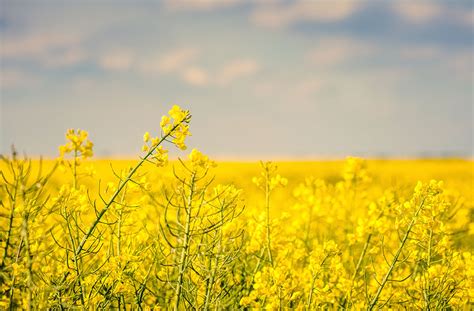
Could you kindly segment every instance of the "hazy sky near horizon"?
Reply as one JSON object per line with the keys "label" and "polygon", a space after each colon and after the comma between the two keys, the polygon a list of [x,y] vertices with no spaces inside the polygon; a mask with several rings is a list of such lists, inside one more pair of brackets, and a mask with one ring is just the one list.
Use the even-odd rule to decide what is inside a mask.
{"label": "hazy sky near horizon", "polygon": [[11,144],[31,155],[57,155],[57,146],[64,143],[64,132],[69,128],[81,128],[89,131],[97,156],[131,156],[139,154],[144,131],[157,134],[161,117],[174,103],[192,111],[190,146],[218,158],[262,158],[329,157],[346,155],[408,157],[428,155],[472,156],[473,140],[473,37],[474,15],[471,1],[309,1],[268,0],[70,1],[0,1],[0,105],[0,153],[8,152]]}

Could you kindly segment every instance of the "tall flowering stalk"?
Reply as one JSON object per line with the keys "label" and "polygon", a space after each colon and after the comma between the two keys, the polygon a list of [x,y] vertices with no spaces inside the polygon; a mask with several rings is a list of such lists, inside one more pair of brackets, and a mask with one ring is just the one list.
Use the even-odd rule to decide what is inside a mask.
{"label": "tall flowering stalk", "polygon": [[[18,308],[33,310],[41,303],[36,296],[38,291],[35,285],[35,267],[45,254],[44,245],[41,237],[46,230],[42,227],[43,215],[48,201],[47,186],[56,168],[56,164],[48,172],[44,172],[41,159],[36,173],[31,161],[25,156],[22,160],[13,147],[11,157],[0,155],[0,164],[4,165],[0,173],[0,206],[3,216],[3,209],[9,210],[7,218],[7,225],[0,230],[1,252],[0,273],[1,293],[6,296],[7,302],[1,306],[13,310]],[[18,304],[22,297],[23,304]],[[17,288],[21,289],[15,292]]]}
{"label": "tall flowering stalk", "polygon": [[76,256],[79,256],[82,252],[86,243],[91,236],[104,215],[125,187],[132,179],[140,167],[147,161],[156,161],[156,163],[161,165],[163,154],[161,145],[165,141],[171,140],[175,145],[181,149],[186,149],[186,145],[184,143],[186,137],[190,136],[189,127],[191,116],[188,111],[183,110],[178,106],[175,105],[169,112],[169,116],[164,116],[161,122],[162,132],[159,138],[153,138],[151,145],[145,155],[129,172],[125,178],[119,180],[117,189],[108,200],[104,202],[104,206],[98,213],[95,220],[92,223],[84,235],[76,250]]}
{"label": "tall flowering stalk", "polygon": [[179,182],[166,197],[165,209],[160,225],[162,239],[166,242],[165,249],[162,253],[165,258],[164,270],[166,274],[162,276],[162,281],[173,289],[172,304],[175,311],[184,308],[203,309],[207,310],[219,307],[225,307],[230,298],[228,292],[229,288],[222,282],[228,282],[229,274],[236,262],[239,252],[238,236],[241,236],[240,230],[232,228],[233,223],[243,210],[239,199],[240,191],[231,186],[219,185],[213,188],[209,186],[213,179],[206,178],[210,168],[214,166],[214,162],[194,148],[188,156],[189,161],[181,161],[182,169],[181,173],[175,170],[175,179]]}
{"label": "tall flowering stalk", "polygon": [[[261,176],[252,178],[254,184],[264,192],[265,198],[265,217],[266,239],[266,247],[262,249],[262,254],[260,257],[261,259],[265,250],[267,253],[269,263],[273,266],[274,262],[273,258],[271,240],[271,230],[270,201],[271,195],[274,189],[279,186],[286,186],[288,182],[287,178],[282,177],[278,174],[276,174],[277,167],[274,163],[270,162],[260,162],[261,167],[262,169]],[[260,265],[257,264],[257,271]],[[259,263],[261,262],[259,259]]]}

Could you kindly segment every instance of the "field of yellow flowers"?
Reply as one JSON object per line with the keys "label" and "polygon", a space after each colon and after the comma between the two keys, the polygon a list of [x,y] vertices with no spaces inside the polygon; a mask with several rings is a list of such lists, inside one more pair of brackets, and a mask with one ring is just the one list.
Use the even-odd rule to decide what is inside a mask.
{"label": "field of yellow flowers", "polygon": [[66,143],[60,147],[58,160],[30,160],[15,153],[2,157],[0,180],[0,309],[51,310],[83,309],[88,310],[175,310],[196,309],[200,310],[243,309],[291,310],[466,309],[472,308],[474,295],[473,224],[474,211],[473,164],[472,160],[367,160],[348,158],[344,161],[261,163],[216,163],[195,148],[180,160],[168,161],[168,153],[175,146],[185,151],[191,117],[189,112],[175,106],[162,118],[158,134],[144,133],[143,148],[136,160],[93,160],[93,144],[84,130],[69,130],[66,134]]}

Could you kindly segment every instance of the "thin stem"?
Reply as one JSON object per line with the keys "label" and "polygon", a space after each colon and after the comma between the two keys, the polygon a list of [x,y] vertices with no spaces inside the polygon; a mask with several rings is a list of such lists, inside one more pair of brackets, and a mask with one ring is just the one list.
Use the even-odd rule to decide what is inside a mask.
{"label": "thin stem", "polygon": [[266,181],[265,194],[266,214],[266,225],[267,245],[267,250],[269,258],[270,263],[273,267],[273,258],[271,250],[270,221],[270,178],[268,170],[268,168],[266,168]]}
{"label": "thin stem", "polygon": [[[433,231],[430,227],[429,232],[428,250],[428,254],[426,266],[426,270],[427,272],[431,265],[432,247]],[[423,295],[426,305],[427,310],[430,310],[430,305],[429,296],[430,296],[429,292],[429,288],[430,286],[429,281],[427,282],[425,282],[425,287],[423,290]]]}
{"label": "thin stem", "polygon": [[76,189],[77,189],[77,158],[78,152],[76,147],[74,150],[73,173],[73,188]]}
{"label": "thin stem", "polygon": [[203,310],[209,310],[210,298],[215,279],[216,268],[218,263],[218,255],[215,256],[214,264],[213,264],[211,256],[208,257],[208,268],[211,272],[211,273],[210,277],[206,280],[205,301]]}
{"label": "thin stem", "polygon": [[363,259],[364,259],[371,241],[372,233],[368,234],[368,235],[361,254],[359,258],[355,269],[351,279],[351,286],[348,294],[344,299],[343,306],[346,307],[348,300],[349,302],[352,298],[352,294],[355,280],[357,276],[362,265]]}
{"label": "thin stem", "polygon": [[[308,250],[310,250],[310,243],[309,239],[311,230],[311,227],[313,215],[313,205],[311,204],[309,204],[309,213],[308,218],[305,235],[304,242]],[[314,196],[314,193],[313,194]]]}
{"label": "thin stem", "polygon": [[[9,305],[9,310],[12,311],[14,310],[14,302],[13,304],[14,297],[14,293],[16,276],[13,276],[11,283],[12,283],[10,290]],[[21,238],[16,254],[15,263],[18,263],[22,247],[23,247],[23,241],[24,237],[22,233]]]}
{"label": "thin stem", "polygon": [[27,276],[27,310],[31,310],[32,308],[32,295],[33,279],[32,264],[32,260],[28,230],[29,230],[28,225],[28,215],[25,215],[24,220],[23,218],[22,229],[23,237],[25,242],[26,260],[27,270],[26,268]]}
{"label": "thin stem", "polygon": [[389,268],[382,281],[378,288],[377,292],[375,296],[370,304],[367,309],[369,311],[374,309],[377,303],[383,289],[388,281],[401,253],[406,242],[416,221],[418,216],[424,205],[424,199],[416,211],[414,216],[409,224],[404,236],[396,253]]}
{"label": "thin stem", "polygon": [[[123,209],[122,207],[119,211],[119,216],[117,230],[117,256],[119,256],[120,258],[121,252],[121,243],[122,231],[123,213]],[[126,189],[122,194],[120,204],[123,205],[125,197]]]}
{"label": "thin stem", "polygon": [[149,152],[145,155],[129,173],[126,177],[125,180],[121,180],[117,189],[101,211],[98,214],[95,220],[91,225],[87,232],[84,235],[76,251],[76,254],[79,255],[82,251],[86,243],[94,231],[96,227],[100,222],[105,213],[106,213],[117,197],[132,178],[140,167],[144,164],[153,153],[175,130],[179,126],[188,119],[185,119],[179,123],[174,126],[166,135],[164,135],[154,147],[150,148]]}
{"label": "thin stem", "polygon": [[310,291],[308,296],[307,307],[308,310],[311,310],[312,299],[314,290],[314,286],[316,278],[317,275],[315,273],[312,277],[312,279]]}
{"label": "thin stem", "polygon": [[0,266],[1,267],[3,268],[5,266],[5,262],[7,258],[8,250],[10,242],[13,227],[13,223],[14,213],[16,205],[16,200],[18,187],[19,179],[17,178],[15,182],[14,193],[11,198],[11,208],[9,218],[9,222],[6,240],[5,243],[5,248],[1,265]]}
{"label": "thin stem", "polygon": [[175,294],[175,301],[174,310],[178,310],[181,297],[185,271],[186,267],[190,241],[190,230],[192,213],[192,203],[194,195],[196,174],[197,173],[193,172],[190,183],[190,193],[187,199],[186,214],[186,219],[183,246],[180,258],[179,265],[179,270],[178,283]]}
{"label": "thin stem", "polygon": [[[73,253],[73,257],[76,275],[79,288],[79,294],[81,302],[82,307],[84,307],[85,302],[84,298],[84,294],[82,286],[81,270],[78,261],[78,257],[76,254],[75,249],[75,245],[76,245],[72,230],[71,229],[71,223],[70,221],[71,217],[74,218],[76,217],[71,215],[73,214],[67,212],[69,211],[65,210],[66,223]],[[76,229],[77,227],[77,222],[76,224]]]}
{"label": "thin stem", "polygon": [[[206,294],[205,301],[204,310],[209,310],[209,306],[211,297],[211,293],[214,285],[219,264],[219,257],[223,252],[222,248],[223,234],[222,230],[222,226],[219,228],[218,235],[217,250],[217,254],[215,255],[213,265],[209,255],[209,261],[210,265],[211,275],[206,285]],[[221,206],[220,215],[220,220],[223,225],[225,216],[224,215],[223,206]]]}

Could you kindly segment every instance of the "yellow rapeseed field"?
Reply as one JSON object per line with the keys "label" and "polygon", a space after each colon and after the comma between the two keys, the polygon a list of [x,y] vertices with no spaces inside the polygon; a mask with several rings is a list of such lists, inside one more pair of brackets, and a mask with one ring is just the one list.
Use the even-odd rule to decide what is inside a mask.
{"label": "yellow rapeseed field", "polygon": [[[93,160],[93,147],[85,130],[68,130],[57,160],[29,160],[15,153],[2,158],[0,180],[0,287],[0,309],[55,310],[79,309],[86,310],[186,310],[257,309],[280,310],[390,309],[427,310],[468,309],[473,308],[474,288],[473,236],[474,198],[472,160],[366,160],[350,157],[343,161],[297,162],[228,162],[216,163],[196,149],[185,150],[191,115],[176,105],[162,118],[159,131],[144,134],[142,151],[137,150],[137,160]],[[168,153],[176,146],[189,154],[181,160],[168,161]]]}

